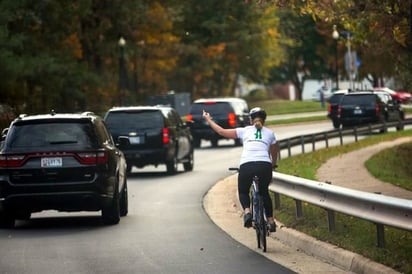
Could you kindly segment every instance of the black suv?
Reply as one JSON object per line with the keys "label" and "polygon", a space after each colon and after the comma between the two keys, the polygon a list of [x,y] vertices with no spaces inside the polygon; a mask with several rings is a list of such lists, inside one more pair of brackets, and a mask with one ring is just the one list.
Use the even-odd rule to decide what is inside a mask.
{"label": "black suv", "polygon": [[[165,164],[169,175],[177,172],[179,163],[183,163],[184,171],[192,171],[194,164],[194,154],[193,139],[190,130],[182,120],[175,109],[167,106],[132,106],[130,107],[116,107],[109,110],[106,114],[104,118],[113,137],[119,148],[124,152],[128,166],[128,172],[131,172],[133,166],[141,168],[147,165],[154,165]],[[123,142],[124,139],[128,139],[128,142]]]}
{"label": "black suv", "polygon": [[403,129],[403,123],[400,121],[404,120],[404,113],[399,103],[393,100],[389,93],[380,91],[357,91],[355,92],[351,92],[343,96],[340,102],[338,110],[338,116],[343,127],[372,123],[380,123],[394,121],[400,122],[398,127],[397,126],[398,131]]}
{"label": "black suv", "polygon": [[31,213],[46,210],[71,211],[102,211],[102,219],[104,224],[117,224],[122,216],[128,215],[128,205],[126,169],[126,162],[123,154],[115,145],[110,134],[101,118],[89,112],[81,114],[57,114],[53,112],[49,114],[28,116],[22,115],[15,119],[3,133],[0,149],[0,222],[1,226],[13,227],[16,219],[30,219]]}
{"label": "black suv", "polygon": [[[195,147],[200,147],[201,141],[202,139],[210,141],[213,147],[217,147],[219,139],[223,139],[224,138],[211,129],[202,116],[204,110],[210,113],[213,120],[223,128],[230,128],[243,127],[250,124],[248,103],[244,100],[239,98],[211,98],[207,99],[199,99],[193,102],[191,106],[190,111],[186,118],[191,130],[194,140]],[[242,145],[241,140],[236,138],[235,143],[236,146]]]}

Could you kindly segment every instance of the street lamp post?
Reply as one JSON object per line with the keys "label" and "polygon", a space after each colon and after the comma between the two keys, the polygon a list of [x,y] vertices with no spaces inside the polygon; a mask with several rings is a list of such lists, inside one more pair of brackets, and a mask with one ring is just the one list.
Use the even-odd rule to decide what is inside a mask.
{"label": "street lamp post", "polygon": [[122,37],[121,36],[118,42],[119,50],[119,77],[118,84],[119,100],[119,104],[123,106],[123,94],[124,90],[128,88],[127,85],[127,75],[125,63],[125,55],[124,51],[126,43],[126,40]]}
{"label": "street lamp post", "polygon": [[335,74],[336,90],[340,89],[339,88],[339,74],[338,57],[338,45],[339,33],[337,30],[336,25],[333,26],[333,31],[332,36],[335,41]]}
{"label": "street lamp post", "polygon": [[[342,35],[346,38],[346,42],[347,52],[345,58],[345,65],[349,79],[349,88],[352,89],[354,88],[353,82],[353,78],[356,68],[356,58],[353,54],[351,48],[351,41],[352,33],[348,31],[344,31],[340,33],[337,30],[336,25],[333,26],[333,31],[332,36],[336,41],[339,39],[340,35]],[[337,54],[337,44],[336,46],[336,56]],[[337,66],[336,69],[337,71]],[[338,86],[338,81],[337,84]]]}

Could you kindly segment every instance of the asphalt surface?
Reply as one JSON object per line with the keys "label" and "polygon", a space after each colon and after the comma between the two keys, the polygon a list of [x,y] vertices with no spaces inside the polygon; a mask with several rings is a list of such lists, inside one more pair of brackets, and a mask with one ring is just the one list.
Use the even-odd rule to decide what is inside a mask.
{"label": "asphalt surface", "polygon": [[[357,254],[318,240],[299,232],[284,226],[278,222],[277,232],[271,234],[268,240],[268,247],[267,254],[256,248],[255,232],[251,229],[242,228],[243,220],[242,212],[237,195],[237,175],[235,174],[217,183],[206,195],[204,199],[204,207],[207,213],[214,223],[220,227],[233,238],[271,260],[299,273],[399,273],[394,270]],[[340,186],[371,192],[378,192],[385,195],[408,199],[412,199],[412,193],[378,180],[369,174],[363,164],[369,157],[385,148],[405,142],[411,142],[412,138],[404,138],[393,141],[382,143],[330,159],[318,170],[317,175],[319,181],[328,181]],[[348,177],[347,170],[351,170],[352,177]],[[324,116],[325,112],[320,112],[315,114]],[[278,116],[276,119],[288,118]]]}

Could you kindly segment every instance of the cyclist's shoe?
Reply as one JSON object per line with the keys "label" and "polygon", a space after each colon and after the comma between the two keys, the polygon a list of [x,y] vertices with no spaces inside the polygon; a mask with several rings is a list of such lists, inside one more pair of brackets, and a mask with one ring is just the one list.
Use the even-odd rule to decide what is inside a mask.
{"label": "cyclist's shoe", "polygon": [[270,223],[268,224],[269,232],[276,232],[276,224],[274,223]]}
{"label": "cyclist's shoe", "polygon": [[249,213],[244,214],[244,227],[248,228],[252,227],[252,215],[249,211]]}

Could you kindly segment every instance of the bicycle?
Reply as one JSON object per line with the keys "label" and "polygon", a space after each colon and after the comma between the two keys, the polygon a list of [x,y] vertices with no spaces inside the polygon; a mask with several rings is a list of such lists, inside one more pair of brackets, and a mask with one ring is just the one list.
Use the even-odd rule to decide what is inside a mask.
{"label": "bicycle", "polygon": [[[251,192],[250,190],[251,203],[252,225],[255,230],[257,239],[257,247],[262,249],[263,252],[266,252],[267,248],[267,244],[266,237],[269,236],[269,232],[267,218],[265,213],[263,197],[259,192],[259,177],[255,175],[253,178],[252,183]],[[239,171],[239,168],[229,168],[229,170]]]}

